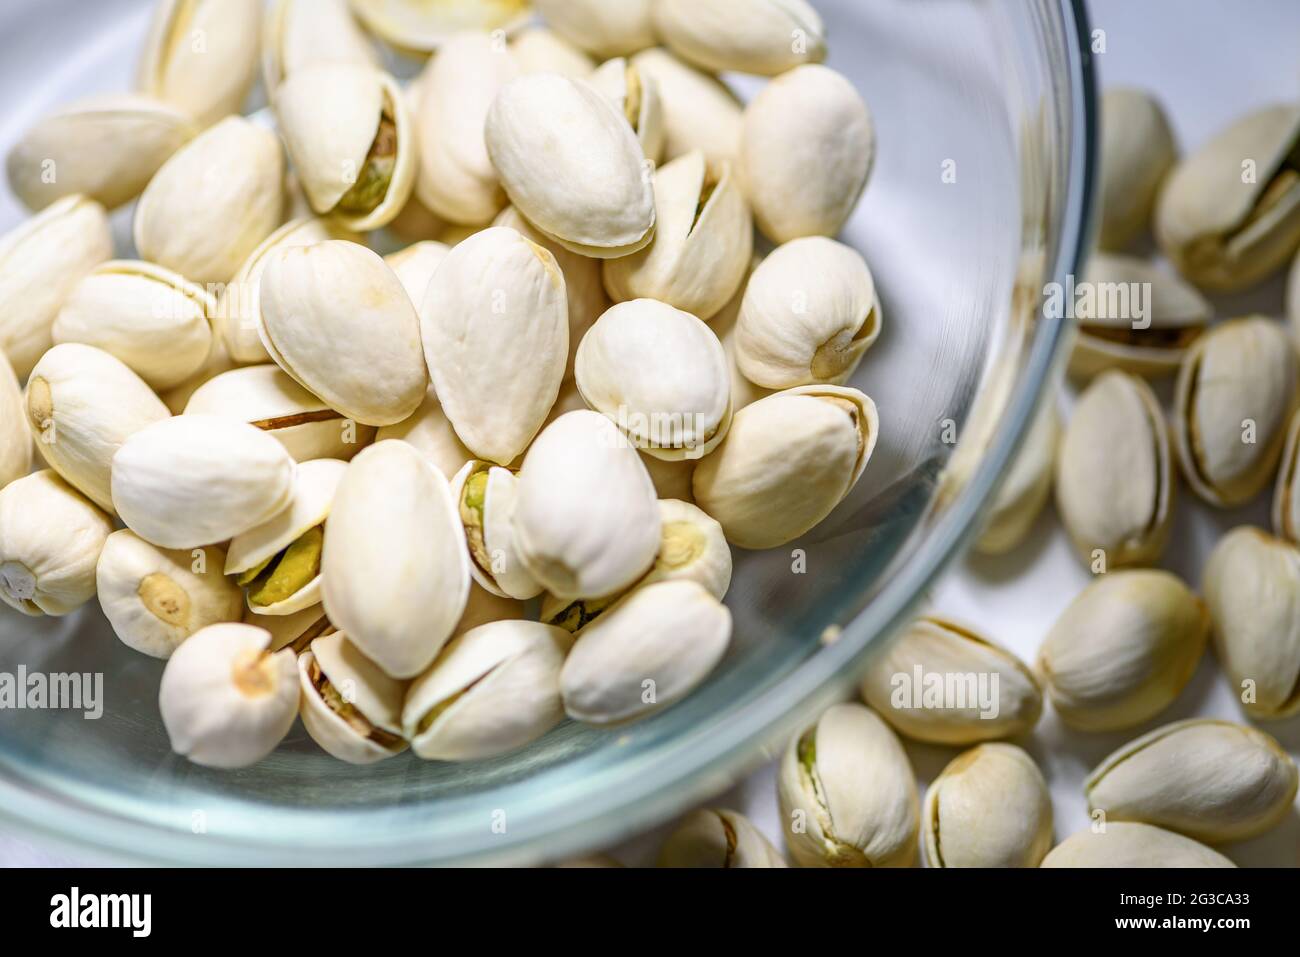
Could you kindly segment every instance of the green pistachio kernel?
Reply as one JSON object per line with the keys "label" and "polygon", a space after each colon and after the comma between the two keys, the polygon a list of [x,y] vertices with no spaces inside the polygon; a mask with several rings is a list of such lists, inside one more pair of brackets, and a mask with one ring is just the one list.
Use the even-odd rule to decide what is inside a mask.
{"label": "green pistachio kernel", "polygon": [[323,542],[323,530],[319,525],[310,529],[288,546],[250,585],[249,600],[251,605],[264,607],[286,600],[307,585],[319,574]]}
{"label": "green pistachio kernel", "polygon": [[393,121],[386,116],[381,121],[375,138],[355,182],[339,201],[337,209],[354,214],[366,214],[377,208],[383,200],[388,190],[396,165],[397,132]]}

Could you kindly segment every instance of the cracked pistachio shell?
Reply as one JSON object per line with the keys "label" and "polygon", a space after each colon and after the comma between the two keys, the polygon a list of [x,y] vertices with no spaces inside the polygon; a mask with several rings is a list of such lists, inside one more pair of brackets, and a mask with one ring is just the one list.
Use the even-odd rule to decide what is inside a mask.
{"label": "cracked pistachio shell", "polygon": [[430,281],[452,247],[438,241],[426,240],[415,243],[384,257],[385,261],[397,276],[417,310]]}
{"label": "cracked pistachio shell", "polygon": [[264,86],[271,96],[284,79],[306,68],[320,63],[335,62],[375,67],[378,59],[374,46],[351,15],[346,0],[275,0],[267,12],[262,35],[262,71]]}
{"label": "cracked pistachio shell", "polygon": [[738,291],[749,269],[753,243],[753,220],[731,162],[708,163],[701,152],[691,152],[658,169],[655,174],[656,233],[652,243],[635,254],[605,262],[604,281],[611,298],[620,302],[641,298],[655,299],[707,320],[719,312]]}
{"label": "cracked pistachio shell", "polygon": [[646,158],[656,163],[661,160],[665,142],[665,134],[662,105],[654,79],[641,71],[637,65],[625,57],[617,57],[603,63],[586,78],[620,110],[636,135]]}
{"label": "cracked pistachio shell", "polygon": [[708,677],[726,652],[732,631],[732,613],[695,581],[673,579],[638,588],[585,629],[566,660],[559,680],[565,711],[572,719],[598,726],[617,725],[641,719],[680,700]]}
{"label": "cracked pistachio shell", "polygon": [[303,388],[276,365],[267,364],[228,370],[214,377],[196,389],[184,407],[185,414],[215,415],[249,423],[279,441],[297,462],[319,459],[349,459],[375,438],[376,430],[371,426],[360,425],[327,406],[324,402]]}
{"label": "cracked pistachio shell", "polygon": [[427,667],[451,635],[465,607],[471,580],[464,533],[446,480],[410,446],[400,441],[383,441],[364,450],[354,458],[337,490],[325,530],[322,590],[326,614],[364,654],[395,678],[412,678]]}
{"label": "cracked pistachio shell", "polygon": [[1214,719],[1197,718],[1168,724],[1135,739],[1106,758],[1089,776],[1084,787],[1090,810],[1104,812],[1107,821],[1135,821],[1165,827],[1209,843],[1246,839],[1270,829],[1287,815],[1297,792],[1297,770],[1293,761],[1272,737],[1245,725]]}
{"label": "cracked pistachio shell", "polygon": [[693,479],[694,501],[721,524],[730,543],[748,549],[771,548],[793,540],[823,521],[854,487],[875,447],[880,428],[875,403],[857,389],[828,385],[803,386],[770,395],[736,412],[725,441],[697,464]]}
{"label": "cracked pistachio shell", "polygon": [[1160,713],[1174,701],[1191,678],[1203,655],[1209,632],[1210,616],[1198,596],[1174,575],[1159,570],[1116,570],[1096,578],[1077,596],[1053,624],[1039,650],[1036,669],[1060,718],[1071,727],[1087,731],[1109,731],[1133,727]]}
{"label": "cracked pistachio shell", "polygon": [[113,209],[138,196],[166,160],[197,132],[189,118],[179,111],[150,97],[131,95],[96,96],[60,107],[28,129],[7,155],[6,168],[11,189],[28,208],[39,211],[59,199],[79,194]]}
{"label": "cracked pistachio shell", "polygon": [[542,26],[531,26],[521,31],[510,39],[510,50],[522,73],[549,72],[576,78],[588,77],[594,70],[597,64],[589,54],[554,31]]}
{"label": "cracked pistachio shell", "polygon": [[1040,866],[1047,868],[1233,868],[1237,865],[1216,851],[1188,837],[1151,825],[1133,822],[1107,822],[1103,830],[1089,829],[1076,833],[1058,845],[1045,857]]}
{"label": "cracked pistachio shell", "polygon": [[408,745],[402,736],[400,717],[407,683],[390,677],[360,652],[342,633],[337,631],[314,639],[309,649],[298,657],[297,668],[301,697],[300,712],[304,726],[313,740],[332,756],[349,763],[360,765],[370,764],[404,751]]}
{"label": "cracked pistachio shell", "polygon": [[1032,731],[1042,712],[1042,691],[1038,679],[1014,653],[970,627],[938,616],[924,616],[913,621],[875,658],[861,685],[862,698],[898,731],[912,739],[940,744],[964,745],[1017,736]]}
{"label": "cracked pistachio shell", "polygon": [[[1078,330],[1070,360],[1070,373],[1076,377],[1089,378],[1106,369],[1117,368],[1148,377],[1167,375],[1176,371],[1188,347],[1204,333],[1213,315],[1213,307],[1196,289],[1170,273],[1135,257],[1096,252],[1089,257],[1082,279],[1097,294],[1076,304]],[[1142,317],[1127,291],[1142,287],[1142,307],[1148,313]]]}
{"label": "cracked pistachio shell", "polygon": [[391,76],[366,65],[332,62],[312,65],[298,71],[281,83],[274,96],[275,116],[294,170],[314,212],[331,215],[347,228],[360,233],[380,228],[396,217],[413,191],[417,169],[415,134],[403,93]]}
{"label": "cracked pistachio shell", "polygon": [[652,0],[534,0],[534,7],[558,34],[582,49],[602,58],[625,56],[655,44],[655,33],[652,18]]}
{"label": "cracked pistachio shell", "polygon": [[26,423],[26,413],[23,392],[8,360],[0,353],[0,489],[28,473],[32,462],[33,440],[32,434]]}
{"label": "cracked pistachio shell", "polygon": [[532,74],[515,79],[500,89],[487,115],[485,144],[510,201],[538,229],[574,252],[599,258],[615,258],[635,252],[652,241],[655,224],[654,194],[650,170],[638,139],[621,111],[594,87],[585,82],[550,74]]}
{"label": "cracked pistachio shell", "polygon": [[110,485],[111,460],[125,439],[147,426],[170,417],[170,413],[153,391],[122,362],[100,349],[77,343],[55,345],[41,358],[29,376],[25,394],[26,418],[41,456],[61,476],[106,511],[114,511]]}
{"label": "cracked pistachio shell", "polygon": [[429,382],[421,345],[420,320],[398,278],[377,253],[351,241],[332,240],[309,246],[281,248],[271,252],[260,284],[261,340],[274,361],[299,384],[348,417],[365,425],[382,426],[402,421],[418,408]]}
{"label": "cracked pistachio shell", "polygon": [[239,621],[243,611],[243,597],[240,590],[221,573],[226,553],[216,544],[191,551],[164,550],[145,541],[127,528],[108,535],[95,568],[96,591],[101,608],[119,639],[130,648],[156,658],[168,658],[183,641],[202,628],[215,623]]}
{"label": "cracked pistachio shell", "polygon": [[1155,216],[1155,236],[1162,250],[1185,277],[1204,288],[1225,293],[1249,287],[1285,265],[1300,243],[1300,106],[1287,104],[1268,107],[1239,119],[1177,165],[1165,181],[1158,198]]}
{"label": "cracked pistachio shell", "polygon": [[1280,324],[1259,315],[1218,324],[1199,338],[1184,356],[1179,372],[1172,415],[1174,435],[1183,476],[1199,498],[1217,507],[1232,507],[1249,501],[1272,480],[1286,441],[1288,421],[1298,405],[1296,352]]}
{"label": "cracked pistachio shell", "polygon": [[445,43],[427,65],[412,90],[415,127],[419,144],[419,168],[416,191],[420,201],[435,214],[453,224],[478,225],[489,222],[507,203],[483,134],[489,111],[499,91],[519,75],[519,67],[509,50],[484,32],[466,32]]}
{"label": "cracked pistachio shell", "polygon": [[565,281],[550,253],[507,227],[492,227],[475,234],[452,249],[428,286],[420,307],[420,323],[430,375],[443,409],[463,443],[481,458],[508,465],[525,449],[541,427],[559,391],[569,351]]}
{"label": "cracked pistachio shell", "polygon": [[922,854],[926,867],[945,868],[980,867],[1037,867],[1051,848],[1053,831],[1053,810],[1046,782],[1031,757],[1023,749],[1006,743],[989,743],[968,750],[950,762],[928,788],[922,811]]}
{"label": "cracked pistachio shell", "polygon": [[817,383],[843,384],[881,333],[882,311],[870,269],[858,251],[825,237],[812,236],[793,240],[778,247],[755,268],[746,286],[735,332],[736,363],[744,376],[762,387],[777,389]]}
{"label": "cracked pistachio shell", "polygon": [[60,307],[77,283],[96,266],[112,258],[113,250],[109,224],[104,210],[98,203],[81,196],[70,196],[59,200],[0,238],[0,344],[19,379],[25,379],[38,360],[52,346],[52,327]]}
{"label": "cracked pistachio shell", "polygon": [[796,863],[805,867],[907,867],[914,861],[919,823],[918,797],[913,772],[903,747],[888,725],[874,711],[857,704],[838,704],[828,709],[815,723],[789,742],[777,771],[778,797],[787,846]]}
{"label": "cracked pistachio shell", "polygon": [[227,282],[240,266],[280,222],[283,206],[284,157],[276,134],[234,115],[218,122],[176,151],[161,167],[145,189],[135,209],[133,231],[135,246],[141,258],[172,270],[199,284]]}
{"label": "cracked pistachio shell", "polygon": [[450,47],[461,33],[473,31],[489,34],[498,31],[509,34],[529,20],[529,0],[417,0],[351,0],[352,10],[370,32],[404,53],[415,56],[436,51],[440,54]]}
{"label": "cracked pistachio shell", "polygon": [[264,522],[290,503],[296,464],[279,442],[248,424],[223,417],[187,414],[160,420],[129,435],[111,458],[111,498],[122,521],[144,539],[163,548],[193,548],[230,539]]}
{"label": "cracked pistachio shell", "polygon": [[95,566],[113,524],[109,516],[50,470],[41,470],[13,481],[0,490],[0,598],[11,607],[29,616],[69,614],[90,600],[95,595]]}
{"label": "cracked pistachio shell", "polygon": [[747,106],[743,119],[739,166],[757,224],[764,235],[777,244],[805,236],[833,236],[840,231],[864,190],[875,156],[875,134],[870,111],[850,82],[834,70],[817,64],[797,67],[770,82]]}
{"label": "cracked pistachio shell", "polygon": [[230,114],[238,114],[256,78],[263,6],[260,0],[162,0],[156,6],[137,72],[137,87],[143,92],[171,104],[204,127]]}
{"label": "cracked pistachio shell", "polygon": [[1162,409],[1147,383],[1137,377],[1114,369],[1097,376],[1078,398],[1065,431],[1056,460],[1055,499],[1062,521],[1084,563],[1093,564],[1096,550],[1104,550],[1107,568],[1153,562],[1163,551],[1171,525],[1175,487],[1169,437]]}
{"label": "cracked pistachio shell", "polygon": [[181,644],[166,663],[158,702],[173,751],[200,765],[225,769],[249,766],[265,758],[285,737],[298,714],[299,692],[294,653],[290,650],[270,651],[271,634],[264,629],[240,623],[222,623],[206,626]]}
{"label": "cracked pistachio shell", "polygon": [[803,64],[820,63],[826,56],[825,28],[820,17],[807,0],[660,0],[653,8],[655,26],[659,36],[668,47],[684,59],[713,72],[733,71],[775,77]]}
{"label": "cracked pistachio shell", "polygon": [[51,330],[54,343],[75,342],[97,347],[121,360],[156,391],[167,390],[185,381],[205,365],[214,338],[208,316],[215,306],[215,299],[203,288],[166,269],[140,261],[113,260],[96,267],[74,287],[60,309]]}
{"label": "cracked pistachio shell", "polygon": [[470,571],[475,581],[486,590],[505,597],[527,600],[539,594],[542,588],[527,570],[518,554],[514,539],[513,517],[517,492],[516,474],[509,469],[476,459],[465,463],[451,481],[451,491],[463,525],[470,552]]}
{"label": "cracked pistachio shell", "polygon": [[1051,494],[1053,468],[1062,430],[1060,414],[1053,399],[1044,401],[991,506],[982,532],[974,547],[980,554],[991,555],[1004,554],[1019,545],[1026,537]]}
{"label": "cracked pistachio shell", "polygon": [[730,809],[699,809],[686,816],[663,845],[658,858],[658,866],[664,868],[786,868],[786,862],[758,828],[743,815]]}
{"label": "cracked pistachio shell", "polygon": [[560,673],[573,639],[560,629],[533,621],[503,620],[480,625],[457,636],[443,650],[431,666],[410,685],[402,711],[402,726],[416,754],[427,760],[467,761],[486,758],[513,751],[541,737],[563,719],[564,711],[560,696]]}
{"label": "cracked pistachio shell", "polygon": [[392,439],[404,441],[415,449],[449,481],[454,477],[464,464],[476,456],[463,445],[443,411],[434,389],[430,385],[421,404],[412,415],[398,423],[380,428],[375,437],[376,442]]}
{"label": "cracked pistachio shell", "polygon": [[542,586],[562,600],[615,594],[637,580],[651,567],[660,544],[661,525],[654,488],[640,458],[609,419],[591,410],[566,413],[547,426],[530,447],[519,472],[515,518],[516,546],[528,569]]}
{"label": "cracked pistachio shell", "polygon": [[1202,587],[1213,625],[1215,652],[1221,666],[1247,714],[1254,719],[1279,719],[1300,712],[1300,552],[1290,543],[1274,538],[1255,528],[1242,525],[1223,536],[1211,552],[1204,567]]}
{"label": "cracked pistachio shell", "polygon": [[1177,160],[1177,148],[1166,116],[1160,104],[1146,92],[1131,88],[1113,88],[1105,92],[1102,102],[1101,155],[1101,205],[1098,242],[1101,249],[1122,250],[1147,230],[1160,185]]}
{"label": "cracked pistachio shell", "polygon": [[655,457],[670,459],[707,457],[725,438],[732,420],[729,370],[723,346],[709,327],[694,315],[649,298],[620,303],[610,308],[583,337],[575,361],[576,384],[587,406],[611,418],[632,445]]}
{"label": "cracked pistachio shell", "polygon": [[651,48],[635,54],[630,61],[655,82],[661,102],[665,135],[664,158],[671,160],[695,150],[701,151],[711,162],[736,161],[739,154],[743,106],[731,91],[716,78],[684,62],[663,48]]}

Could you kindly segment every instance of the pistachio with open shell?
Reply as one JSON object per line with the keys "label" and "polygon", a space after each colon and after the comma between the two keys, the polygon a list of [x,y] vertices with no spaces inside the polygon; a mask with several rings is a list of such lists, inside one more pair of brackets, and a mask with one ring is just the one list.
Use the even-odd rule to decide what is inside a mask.
{"label": "pistachio with open shell", "polygon": [[716,78],[684,62],[665,49],[654,47],[635,54],[630,61],[655,82],[661,102],[665,135],[664,158],[671,160],[698,149],[712,162],[738,159],[742,125],[742,105],[732,92]]}
{"label": "pistachio with open shell", "polygon": [[453,499],[456,503],[470,553],[470,570],[476,582],[490,592],[522,600],[532,598],[541,592],[541,587],[528,571],[518,553],[514,541],[513,518],[516,496],[516,475],[511,470],[492,463],[476,459],[465,463],[450,482]]}
{"label": "pistachio with open shell", "polygon": [[1122,250],[1147,229],[1160,187],[1166,175],[1177,161],[1177,148],[1166,116],[1159,102],[1146,92],[1134,88],[1117,87],[1106,90],[1102,97],[1101,160],[1101,207],[1098,242],[1101,249]]}
{"label": "pistachio with open shell", "polygon": [[284,79],[312,65],[329,62],[337,62],[374,67],[378,57],[372,43],[350,14],[347,0],[274,0],[267,13],[262,32],[262,75],[265,88],[271,97]]}
{"label": "pistachio with open shell", "polygon": [[296,662],[301,695],[300,712],[303,723],[310,736],[330,755],[352,764],[369,764],[405,751],[407,745],[401,731],[401,709],[406,687],[405,682],[390,677],[360,652],[341,631],[315,637]]}
{"label": "pistachio with open shell", "polygon": [[626,57],[616,57],[605,62],[587,76],[586,80],[606,96],[620,109],[636,135],[647,160],[658,163],[662,157],[665,139],[662,110],[656,82]]}
{"label": "pistachio with open shell", "polygon": [[529,20],[529,0],[441,0],[431,3],[426,0],[351,0],[352,10],[369,31],[403,52],[415,55],[444,52],[460,33],[472,31],[511,33]]}
{"label": "pistachio with open shell", "polygon": [[1048,853],[1040,865],[1046,868],[1232,868],[1236,866],[1230,859],[1198,842],[1175,832],[1143,823],[1114,821],[1101,828],[1090,828],[1072,835]]}
{"label": "pistachio with open shell", "polygon": [[686,816],[666,841],[659,854],[657,866],[668,868],[786,868],[786,862],[758,828],[742,814],[728,809],[699,809]]}
{"label": "pistachio with open shell", "polygon": [[825,31],[821,18],[807,0],[660,0],[653,7],[655,29],[668,47],[685,59],[713,72],[734,71],[776,77],[802,64],[817,63],[826,58]]}
{"label": "pistachio with open shell", "polygon": [[243,609],[242,623],[262,628],[271,634],[270,649],[275,652],[283,648],[292,648],[297,655],[304,651],[315,638],[336,631],[326,615],[322,605],[311,606],[289,615],[281,616],[259,615],[248,609],[241,596],[239,601]]}

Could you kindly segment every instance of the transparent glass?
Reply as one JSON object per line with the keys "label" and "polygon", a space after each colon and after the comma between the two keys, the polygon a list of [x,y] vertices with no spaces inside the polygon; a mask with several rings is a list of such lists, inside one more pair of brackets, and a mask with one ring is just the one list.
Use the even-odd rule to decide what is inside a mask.
{"label": "transparent glass", "polygon": [[[0,671],[103,672],[107,713],[95,722],[69,711],[0,711],[0,812],[22,831],[141,860],[215,863],[347,863],[538,862],[613,843],[714,794],[773,753],[811,714],[845,692],[861,671],[872,646],[901,622],[932,579],[966,542],[1057,365],[1066,330],[1038,315],[1039,289],[1073,271],[1086,240],[1092,167],[1093,93],[1083,4],[1071,0],[817,0],[831,38],[830,64],[850,78],[872,107],[879,149],[869,188],[843,236],[871,263],[883,305],[885,329],[852,381],[878,403],[882,431],[874,457],[850,498],[805,539],[767,553],[739,553],[729,604],[735,618],[734,647],[709,681],[686,700],[649,720],[611,732],[566,723],[532,747],[496,760],[464,765],[426,763],[409,754],[363,769],[329,759],[297,725],[278,752],[253,769],[218,774],[171,754],[155,703],[162,664],[117,642],[95,605],[63,620],[0,616]],[[0,11],[0,83],[12,112],[0,118],[0,149],[53,104],[113,83],[125,87],[148,14],[139,2],[35,0]],[[0,227],[11,228],[23,215],[8,195],[0,198]],[[129,210],[115,219],[124,247],[128,240]],[[757,84],[737,77],[736,88],[748,97]]]}

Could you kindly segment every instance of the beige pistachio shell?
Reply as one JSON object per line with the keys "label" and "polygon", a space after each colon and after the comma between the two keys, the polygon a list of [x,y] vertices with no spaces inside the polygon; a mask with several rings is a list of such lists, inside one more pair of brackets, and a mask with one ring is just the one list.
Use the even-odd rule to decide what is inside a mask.
{"label": "beige pistachio shell", "polygon": [[509,48],[522,73],[548,72],[576,78],[588,77],[594,70],[597,64],[589,54],[554,31],[542,26],[531,26],[520,31],[511,38]]}
{"label": "beige pistachio shell", "polygon": [[1051,494],[1053,470],[1062,430],[1061,417],[1054,400],[1049,398],[1044,401],[991,506],[983,530],[974,547],[977,552],[987,555],[1003,554],[1013,549],[1025,539]]}
{"label": "beige pistachio shell", "polygon": [[41,470],[13,481],[0,490],[0,599],[16,610],[31,616],[69,614],[95,596],[95,566],[113,524],[109,516],[50,470]]}
{"label": "beige pistachio shell", "polygon": [[711,161],[737,161],[742,127],[742,105],[732,92],[713,76],[684,62],[665,49],[656,47],[638,52],[630,61],[655,82],[661,102],[665,135],[664,157],[671,160],[695,150],[701,151]]}
{"label": "beige pistachio shell", "polygon": [[[588,83],[551,74],[534,74],[517,78],[501,88],[488,111],[485,136],[488,152],[511,202],[537,228],[576,253],[602,258],[617,258],[639,250],[652,240],[655,226],[654,191],[642,148],[626,118],[605,96]],[[549,157],[546,165],[536,162],[540,155]]]}
{"label": "beige pistachio shell", "polygon": [[430,385],[421,404],[413,414],[400,422],[380,428],[375,437],[376,442],[392,439],[405,441],[414,448],[450,482],[464,464],[476,456],[463,445],[442,409],[434,389]]}
{"label": "beige pistachio shell", "polygon": [[263,4],[258,0],[162,0],[156,6],[137,72],[137,88],[193,117],[199,125],[206,126],[230,114],[239,113],[256,78]]}
{"label": "beige pistachio shell", "polygon": [[1236,866],[1232,861],[1210,848],[1183,835],[1146,824],[1131,822],[1108,822],[1103,829],[1089,829],[1076,833],[1053,849],[1044,859],[1040,866],[1050,868],[1232,868]]}
{"label": "beige pistachio shell", "polygon": [[426,0],[351,0],[352,9],[369,31],[401,51],[415,55],[446,51],[460,33],[471,31],[510,33],[529,19],[529,0],[441,0],[431,3]]}
{"label": "beige pistachio shell", "polygon": [[778,798],[787,847],[798,866],[808,867],[910,867],[915,857],[919,819],[918,797],[913,772],[903,747],[888,725],[869,709],[857,704],[838,704],[825,711],[817,722],[789,742],[777,770]]}
{"label": "beige pistachio shell", "polygon": [[617,725],[641,719],[677,702],[706,679],[726,652],[731,636],[732,618],[729,610],[695,581],[683,580],[661,581],[635,590],[585,629],[566,660],[559,682],[566,712],[572,719],[598,726]]}
{"label": "beige pistachio shell", "polygon": [[668,868],[786,868],[786,862],[758,828],[742,814],[728,809],[699,809],[686,816],[660,849],[657,866]]}
{"label": "beige pistachio shell", "polygon": [[1289,273],[1285,293],[1285,306],[1291,334],[1293,341],[1300,345],[1300,251],[1298,251]]}
{"label": "beige pistachio shell", "polygon": [[0,352],[0,489],[29,472],[32,462],[33,440],[32,434],[26,423],[26,413],[23,392],[8,360]]}
{"label": "beige pistachio shell", "polygon": [[949,763],[929,787],[922,811],[922,853],[926,867],[949,868],[976,867],[1037,867],[1053,845],[1053,810],[1046,782],[1031,757],[1018,746],[991,742],[966,751]]}
{"label": "beige pistachio shell", "polygon": [[577,46],[602,59],[627,55],[655,44],[655,32],[652,20],[652,0],[534,0],[534,6],[548,24],[560,35]]}
{"label": "beige pistachio shell", "polygon": [[1236,121],[1182,161],[1167,178],[1158,198],[1155,216],[1155,234],[1161,248],[1184,276],[1204,288],[1227,293],[1253,285],[1284,265],[1300,243],[1300,174],[1296,157],[1300,142],[1300,104],[1267,106]]}
{"label": "beige pistachio shell", "polygon": [[309,650],[298,657],[297,668],[301,696],[300,711],[304,726],[312,738],[329,754],[350,764],[370,764],[404,751],[408,745],[401,735],[400,716],[407,683],[390,677],[366,657],[339,631],[313,639]]}
{"label": "beige pistachio shell", "polygon": [[225,769],[243,767],[257,763],[271,752],[287,734],[298,712],[299,693],[294,652],[287,649],[271,653],[269,631],[240,623],[223,623],[206,626],[177,647],[164,669],[159,697],[160,711],[173,751],[200,765]]}
{"label": "beige pistachio shell", "polygon": [[1167,540],[1173,512],[1174,488],[1170,442],[1162,409],[1147,383],[1131,374],[1113,370],[1098,376],[1078,398],[1063,437],[1056,462],[1055,499],[1059,514],[1083,562],[1094,565],[1102,550],[1106,569],[1148,563],[1160,557]]}
{"label": "beige pistachio shell", "polygon": [[105,541],[95,569],[96,592],[101,608],[119,639],[130,648],[157,658],[168,658],[183,641],[202,628],[214,623],[240,621],[243,609],[242,592],[221,573],[226,553],[217,545],[186,551],[162,549],[145,541],[127,528],[110,534]]}
{"label": "beige pistachio shell", "polygon": [[1098,243],[1102,249],[1122,250],[1147,231],[1160,185],[1177,160],[1177,148],[1166,116],[1159,102],[1143,90],[1117,86],[1106,91],[1102,99],[1101,158],[1101,208]]}
{"label": "beige pistachio shell", "polygon": [[424,759],[458,761],[477,760],[513,751],[541,737],[565,717],[560,695],[560,672],[572,643],[571,637],[560,629],[530,621],[503,620],[480,625],[455,637],[427,670],[410,685],[402,712],[402,725],[415,753]]}
{"label": "beige pistachio shell", "polygon": [[1033,729],[1042,712],[1042,690],[1035,675],[1014,653],[967,625],[939,616],[927,616],[916,619],[874,660],[861,685],[863,699],[902,734],[917,740],[950,745],[964,745],[1021,735]]}
{"label": "beige pistachio shell", "polygon": [[1270,483],[1282,452],[1289,419],[1299,403],[1296,353],[1281,325],[1260,315],[1221,323],[1200,337],[1183,358],[1176,386],[1173,427],[1182,474],[1196,494],[1211,505],[1228,508],[1245,503]]}
{"label": "beige pistachio shell", "polygon": [[1202,586],[1213,624],[1216,656],[1233,692],[1241,702],[1243,710],[1253,719],[1279,719],[1300,712],[1300,553],[1292,543],[1276,539],[1255,528],[1243,525],[1223,535],[1210,554],[1203,569]]}
{"label": "beige pistachio shell", "polygon": [[242,622],[262,628],[271,634],[270,650],[277,651],[283,648],[292,648],[297,655],[308,649],[311,641],[322,635],[332,633],[336,630],[326,616],[322,605],[315,605],[286,616],[266,616],[253,613],[244,604]]}
{"label": "beige pistachio shell", "polygon": [[770,76],[782,74],[802,64],[819,63],[826,58],[825,29],[820,17],[807,0],[660,0],[653,7],[654,25],[659,36],[667,46],[684,59],[712,72],[733,71]]}
{"label": "beige pistachio shell", "polygon": [[521,600],[527,600],[541,593],[541,586],[528,571],[518,554],[513,527],[517,480],[514,471],[477,459],[465,463],[451,481],[451,492],[463,525],[470,552],[470,571],[476,582],[488,591]]}
{"label": "beige pistachio shell", "polygon": [[1275,487],[1272,508],[1272,523],[1275,534],[1293,544],[1300,544],[1300,409],[1292,415],[1287,428],[1287,438],[1282,455]]}
{"label": "beige pistachio shell", "polygon": [[55,345],[40,360],[30,374],[24,396],[26,417],[40,454],[62,477],[106,511],[114,511],[110,487],[111,460],[126,438],[148,425],[167,419],[170,413],[147,384],[118,359],[97,348],[77,343]]}
{"label": "beige pistachio shell", "polygon": [[310,246],[279,248],[271,253],[260,284],[261,340],[275,362],[305,388],[348,417],[366,425],[381,426],[400,422],[418,408],[429,382],[421,347],[420,320],[398,278],[376,253],[354,242],[331,240]]}
{"label": "beige pistachio shell", "polygon": [[875,135],[871,114],[852,84],[832,69],[818,65],[804,65],[785,73],[765,86],[745,109],[740,148],[740,170],[758,227],[775,244],[806,236],[835,236],[847,220],[864,189],[874,161]]}
{"label": "beige pistachio shell", "polygon": [[40,211],[60,198],[81,194],[111,210],[138,196],[166,160],[195,134],[196,129],[185,114],[152,98],[133,95],[95,96],[62,106],[27,130],[6,156],[6,170],[11,189],[28,208]]}
{"label": "beige pistachio shell", "polygon": [[1116,570],[1096,578],[1077,596],[1053,624],[1039,650],[1036,669],[1060,718],[1072,727],[1088,731],[1109,731],[1132,727],[1160,713],[1174,701],[1190,679],[1202,657],[1209,633],[1209,615],[1197,595],[1174,575],[1159,570]]}
{"label": "beige pistachio shell", "polygon": [[665,140],[662,106],[655,81],[627,58],[617,57],[606,61],[585,78],[621,111],[635,133],[645,156],[657,164],[662,157]]}
{"label": "beige pistachio shell", "polygon": [[693,476],[694,501],[721,524],[731,544],[750,549],[771,548],[793,540],[823,521],[854,487],[874,449],[880,429],[875,403],[859,390],[838,386],[801,386],[768,396],[735,413],[726,440],[700,462]]}
{"label": "beige pistachio shell", "polygon": [[1165,827],[1211,843],[1244,839],[1264,832],[1279,822],[1290,810],[1297,791],[1297,770],[1293,761],[1271,736],[1249,727],[1222,720],[1196,718],[1165,725],[1138,738],[1112,753],[1088,777],[1084,789],[1091,810],[1104,812],[1107,821],[1136,821]]}
{"label": "beige pistachio shell", "polygon": [[410,446],[400,441],[383,441],[364,450],[352,460],[337,491],[325,531],[322,592],[327,615],[361,651],[394,678],[412,678],[428,666],[451,635],[465,607],[470,581],[468,554],[463,533],[447,481]]}
{"label": "beige pistachio shell", "polygon": [[284,79],[312,65],[335,62],[374,67],[378,64],[375,48],[349,12],[347,0],[274,0],[267,12],[262,34],[262,74],[265,88],[271,96]]}
{"label": "beige pistachio shell", "polygon": [[20,379],[24,379],[52,343],[52,327],[58,312],[75,285],[93,268],[112,257],[112,240],[105,211],[99,204],[80,196],[66,196],[0,238],[0,345]]}
{"label": "beige pistachio shell", "polygon": [[152,178],[136,206],[133,230],[135,245],[141,257],[182,275],[199,284],[227,282],[257,246],[279,225],[283,209],[284,158],[280,143],[275,134],[241,117],[231,116],[212,126],[175,152]]}
{"label": "beige pistachio shell", "polygon": [[418,309],[430,281],[452,247],[437,241],[427,240],[415,243],[384,257],[385,261],[397,276],[413,305]]}

